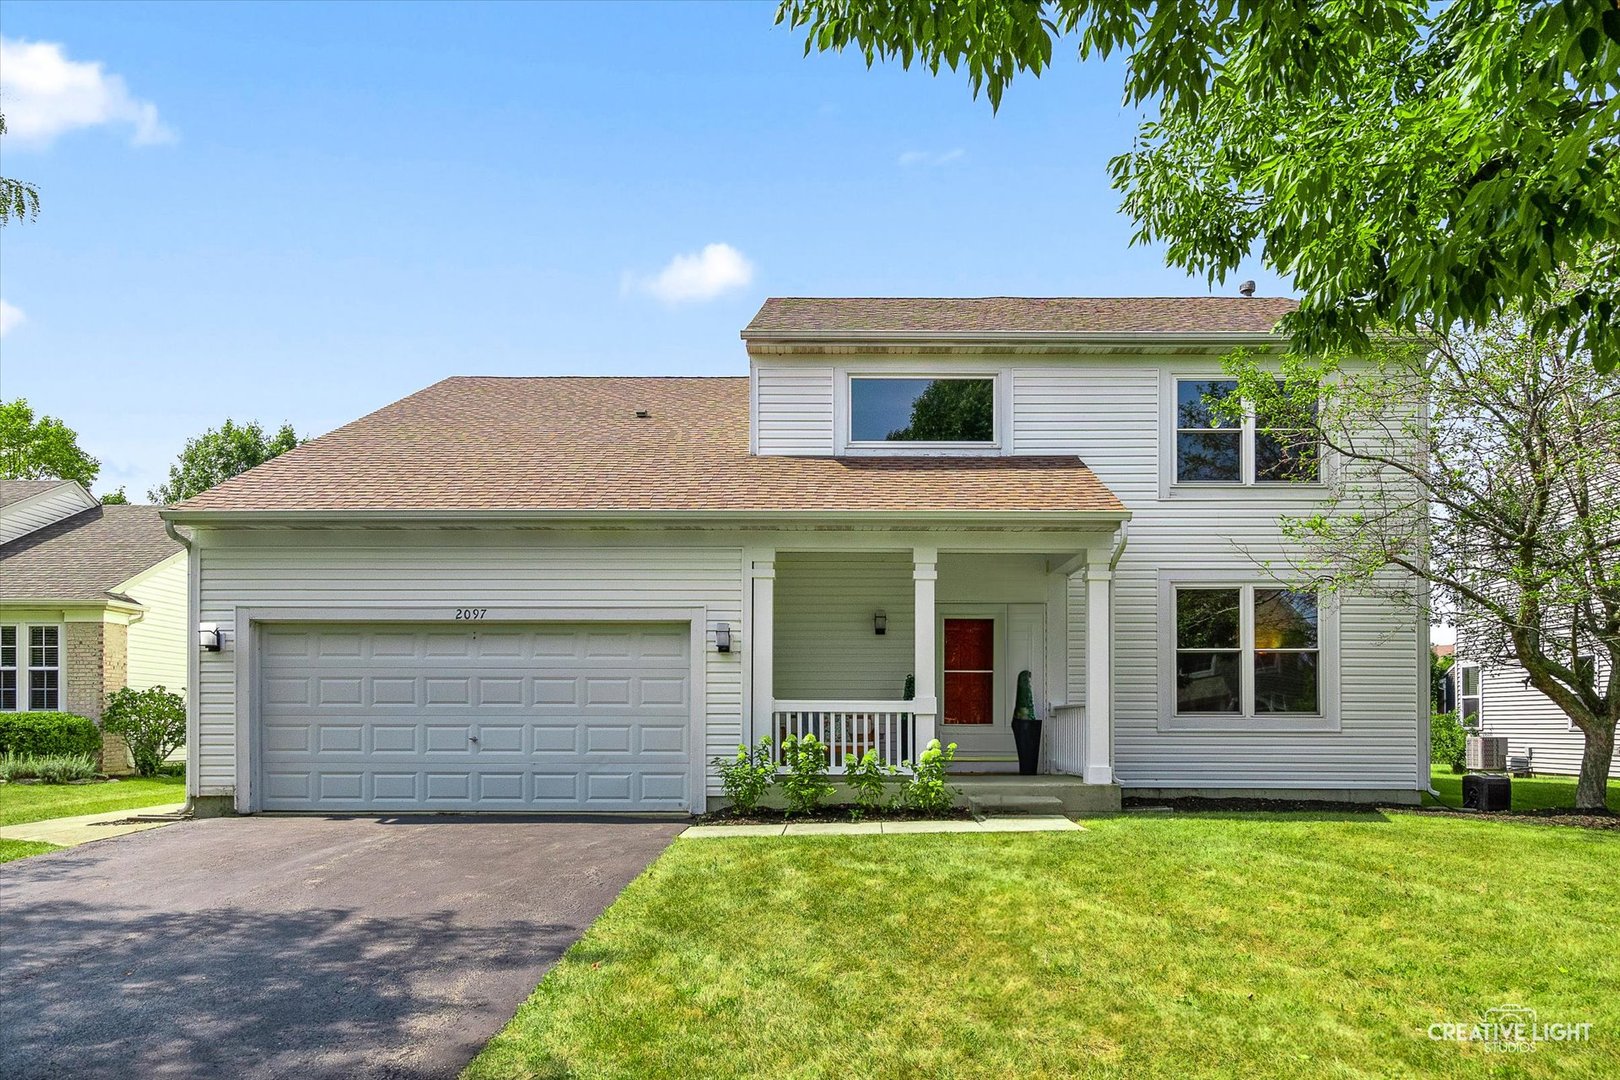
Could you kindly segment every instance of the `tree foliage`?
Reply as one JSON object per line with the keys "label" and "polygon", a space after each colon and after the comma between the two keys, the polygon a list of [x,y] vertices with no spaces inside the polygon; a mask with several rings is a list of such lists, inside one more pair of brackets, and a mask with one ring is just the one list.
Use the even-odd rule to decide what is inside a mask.
{"label": "tree foliage", "polygon": [[176,463],[170,467],[168,481],[149,492],[149,497],[158,503],[171,504],[191,497],[295,448],[299,440],[290,424],[284,424],[272,435],[267,436],[261,425],[255,421],[239,425],[228,418],[219,429],[209,429],[201,435],[188,440]]}
{"label": "tree foliage", "polygon": [[[30,220],[37,216],[39,208],[38,187],[28,182],[0,177],[0,226],[14,220]],[[4,115],[0,113],[0,136],[7,132]]]}
{"label": "tree foliage", "polygon": [[[1222,282],[1255,252],[1304,296],[1285,324],[1300,351],[1364,347],[1373,328],[1456,330],[1480,326],[1504,312],[1533,319],[1536,333],[1559,337],[1609,371],[1620,358],[1620,0],[1467,0],[1431,5],[1409,0],[1274,0],[1253,4],[1197,0],[783,0],[776,18],[807,33],[806,51],[857,48],[867,59],[964,71],[975,94],[984,91],[995,108],[1016,73],[1042,74],[1062,39],[1073,40],[1081,58],[1127,53],[1125,99],[1150,111],[1133,149],[1110,162],[1112,178],[1137,226],[1136,241],[1164,243],[1171,264]],[[1579,272],[1586,284],[1574,291],[1560,288],[1563,270]]]}
{"label": "tree foliage", "polygon": [[989,442],[994,440],[993,385],[989,379],[936,379],[914,400],[907,427],[889,432],[886,439],[896,441],[968,441]]}
{"label": "tree foliage", "polygon": [[100,462],[79,447],[76,433],[57,418],[46,415],[36,416],[26,399],[0,402],[0,479],[34,479],[51,478],[75,481],[89,489],[100,471]]}
{"label": "tree foliage", "polygon": [[1459,652],[1487,663],[1516,662],[1582,733],[1586,742],[1576,800],[1583,809],[1601,810],[1620,712],[1620,373],[1600,373],[1565,337],[1540,334],[1524,321],[1502,317],[1476,333],[1381,345],[1365,359],[1288,357],[1278,367],[1242,353],[1228,360],[1243,408],[1253,409],[1260,426],[1301,430],[1322,445],[1330,462],[1330,498],[1312,513],[1282,519],[1283,530],[1299,553],[1283,573],[1335,592],[1375,589],[1421,604],[1429,589],[1413,590],[1413,579],[1429,583],[1458,630]]}

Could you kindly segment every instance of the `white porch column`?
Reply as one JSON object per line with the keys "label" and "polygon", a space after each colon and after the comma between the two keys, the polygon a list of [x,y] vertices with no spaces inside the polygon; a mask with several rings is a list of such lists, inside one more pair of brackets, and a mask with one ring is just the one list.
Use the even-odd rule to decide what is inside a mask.
{"label": "white porch column", "polygon": [[774,701],[774,551],[758,552],[750,562],[751,598],[751,641],[747,642],[751,688],[751,716],[744,734],[746,743],[751,746],[768,733],[775,739],[772,716]]}
{"label": "white porch column", "polygon": [[1089,784],[1109,784],[1113,783],[1112,760],[1112,573],[1109,567],[1110,552],[1105,548],[1088,552],[1086,571],[1087,607],[1086,646],[1087,660],[1083,780]]}
{"label": "white porch column", "polygon": [[912,760],[916,760],[929,741],[936,737],[936,722],[939,708],[936,681],[936,613],[937,549],[918,547],[913,550],[914,610],[914,712],[916,745],[912,749]]}

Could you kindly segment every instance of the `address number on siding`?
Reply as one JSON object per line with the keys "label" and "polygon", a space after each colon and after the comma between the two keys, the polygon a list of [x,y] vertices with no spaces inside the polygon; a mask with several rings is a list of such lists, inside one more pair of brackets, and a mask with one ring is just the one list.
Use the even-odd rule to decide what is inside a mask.
{"label": "address number on siding", "polygon": [[455,620],[482,620],[487,616],[488,608],[456,608],[454,616]]}

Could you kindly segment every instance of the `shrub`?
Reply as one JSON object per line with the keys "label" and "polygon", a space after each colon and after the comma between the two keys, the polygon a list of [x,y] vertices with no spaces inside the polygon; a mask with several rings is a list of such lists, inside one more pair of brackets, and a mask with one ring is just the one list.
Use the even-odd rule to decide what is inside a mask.
{"label": "shrub", "polygon": [[98,775],[96,758],[88,753],[40,755],[20,755],[7,753],[0,756],[0,778],[9,781],[21,779],[37,779],[47,783],[63,783],[94,778]]}
{"label": "shrub", "polygon": [[101,746],[101,733],[93,721],[75,714],[63,712],[0,713],[0,754],[35,756],[97,754]]}
{"label": "shrub", "polygon": [[1431,761],[1436,764],[1449,765],[1454,772],[1464,771],[1467,732],[1454,712],[1432,714],[1430,727]]}
{"label": "shrub", "polygon": [[828,776],[829,758],[827,747],[812,735],[806,735],[802,739],[789,735],[781,744],[783,762],[787,770],[776,777],[776,782],[782,787],[789,814],[807,814],[813,812],[836,791]]}
{"label": "shrub", "polygon": [[908,780],[902,797],[906,806],[921,813],[936,815],[943,814],[951,808],[957,792],[946,784],[945,779],[957,747],[954,742],[942,748],[938,738],[929,742],[914,767],[910,762],[902,762],[902,768],[909,768],[912,774]]}
{"label": "shrub", "polygon": [[888,780],[895,772],[894,768],[884,763],[875,749],[869,749],[859,760],[847,763],[845,779],[856,794],[856,805],[862,812],[874,810],[884,806]]}
{"label": "shrub", "polygon": [[754,750],[739,744],[735,758],[729,760],[717,757],[712,760],[721,777],[723,788],[734,812],[747,815],[755,810],[775,776],[776,770],[771,751],[772,743],[770,736],[763,736]]}
{"label": "shrub", "polygon": [[105,730],[121,735],[128,745],[138,774],[144,777],[155,776],[165,759],[186,742],[186,712],[184,699],[159,685],[145,690],[122,689],[109,696],[102,723]]}

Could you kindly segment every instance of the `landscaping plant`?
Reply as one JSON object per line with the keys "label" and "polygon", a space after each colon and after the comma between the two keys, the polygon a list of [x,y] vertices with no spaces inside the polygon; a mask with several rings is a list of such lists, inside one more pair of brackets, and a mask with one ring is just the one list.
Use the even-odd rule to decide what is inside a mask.
{"label": "landscaping plant", "polygon": [[101,747],[101,735],[94,722],[82,716],[64,712],[0,713],[0,753],[24,756],[40,756],[86,754],[95,755]]}
{"label": "landscaping plant", "polygon": [[908,762],[902,762],[902,768],[910,768],[911,774],[904,791],[903,798],[906,806],[921,813],[940,815],[951,809],[957,792],[944,781],[958,745],[954,742],[942,747],[939,739],[932,739],[914,765]]}
{"label": "landscaping plant", "polygon": [[1430,725],[1431,759],[1432,764],[1446,766],[1459,773],[1464,771],[1467,732],[1459,721],[1457,712],[1433,713]]}
{"label": "landscaping plant", "polygon": [[745,815],[754,812],[775,776],[776,767],[772,757],[772,740],[768,735],[761,738],[756,748],[751,749],[745,745],[739,745],[734,759],[714,758],[713,763],[720,775],[724,792],[730,801],[733,812]]}
{"label": "landscaping plant", "polygon": [[788,736],[781,743],[783,763],[787,769],[775,779],[783,791],[789,814],[811,814],[836,791],[829,778],[829,758],[827,747],[812,734],[801,737]]}
{"label": "landscaping plant", "polygon": [[886,798],[888,782],[895,772],[894,768],[884,763],[876,749],[869,749],[857,760],[846,763],[845,780],[854,791],[857,812],[862,814],[883,808],[889,802]]}
{"label": "landscaping plant", "polygon": [[186,713],[184,699],[159,685],[145,690],[122,689],[110,695],[101,723],[105,730],[122,736],[128,745],[138,774],[144,777],[155,776],[166,758],[186,742]]}
{"label": "landscaping plant", "polygon": [[98,774],[97,762],[93,755],[84,753],[40,755],[23,755],[6,753],[0,756],[0,779],[7,781],[35,779],[45,783],[65,783],[95,778]]}

